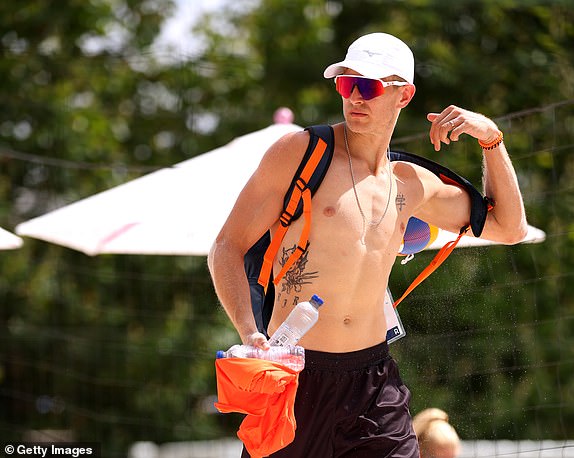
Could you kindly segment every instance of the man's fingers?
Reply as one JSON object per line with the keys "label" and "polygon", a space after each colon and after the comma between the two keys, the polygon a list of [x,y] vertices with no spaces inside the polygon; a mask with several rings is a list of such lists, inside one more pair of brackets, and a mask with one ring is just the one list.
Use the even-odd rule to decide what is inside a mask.
{"label": "man's fingers", "polygon": [[440,151],[441,143],[450,144],[449,132],[455,127],[456,123],[455,119],[456,115],[451,108],[439,113],[427,113],[427,119],[432,123],[431,125],[429,134],[430,140],[434,147],[435,151]]}
{"label": "man's fingers", "polygon": [[464,133],[465,129],[465,122],[463,121],[462,123],[458,125],[451,131],[450,135],[450,139],[453,141],[458,141],[459,138],[462,133]]}
{"label": "man's fingers", "polygon": [[270,346],[266,338],[262,333],[256,332],[247,337],[247,341],[246,344],[255,347],[260,348],[264,350],[269,350]]}

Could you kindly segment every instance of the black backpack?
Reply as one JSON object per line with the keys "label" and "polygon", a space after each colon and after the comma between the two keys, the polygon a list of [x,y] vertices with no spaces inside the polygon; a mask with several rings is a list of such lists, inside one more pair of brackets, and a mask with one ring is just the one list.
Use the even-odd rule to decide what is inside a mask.
{"label": "black backpack", "polygon": [[[333,128],[329,125],[317,125],[305,128],[310,134],[310,141],[302,160],[285,195],[282,214],[279,219],[280,223],[273,237],[269,230],[249,249],[244,258],[244,267],[250,288],[252,307],[258,330],[267,336],[267,327],[273,310],[275,295],[274,287],[289,269],[307,249],[310,221],[307,217],[311,210],[311,198],[319,187],[328,170],[333,156],[334,138]],[[471,201],[471,209],[470,222],[461,228],[457,239],[446,244],[437,254],[431,262],[412,283],[402,296],[393,304],[394,308],[417,286],[437,268],[450,254],[462,236],[470,229],[477,238],[482,232],[488,211],[492,206],[492,202],[481,194],[469,181],[445,167],[430,160],[407,152],[390,151],[390,160],[410,162],[429,169],[445,183],[456,185],[468,191]],[[274,277],[272,270],[273,262],[284,236],[292,222],[303,216],[306,220],[296,249],[283,266],[281,272]]]}

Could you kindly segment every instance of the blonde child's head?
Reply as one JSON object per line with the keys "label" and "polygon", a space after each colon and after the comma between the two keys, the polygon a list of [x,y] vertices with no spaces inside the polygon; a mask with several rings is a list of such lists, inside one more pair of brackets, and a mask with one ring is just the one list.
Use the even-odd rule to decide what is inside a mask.
{"label": "blonde child's head", "polygon": [[413,426],[418,439],[421,454],[421,458],[455,458],[460,453],[460,440],[455,430],[448,420],[448,415],[440,409],[436,408],[430,408],[422,411],[413,418]]}

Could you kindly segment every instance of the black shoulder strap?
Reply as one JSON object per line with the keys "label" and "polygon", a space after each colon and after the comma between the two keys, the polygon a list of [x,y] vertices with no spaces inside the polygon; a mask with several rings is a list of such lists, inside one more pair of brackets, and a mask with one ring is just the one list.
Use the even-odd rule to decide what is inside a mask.
{"label": "black shoulder strap", "polygon": [[483,197],[481,193],[465,178],[457,174],[446,167],[426,158],[411,153],[399,151],[391,151],[390,154],[391,161],[402,161],[414,163],[431,171],[444,182],[458,186],[466,190],[470,197],[471,201],[471,205],[470,226],[475,237],[479,237],[482,232],[491,201],[487,197]]}

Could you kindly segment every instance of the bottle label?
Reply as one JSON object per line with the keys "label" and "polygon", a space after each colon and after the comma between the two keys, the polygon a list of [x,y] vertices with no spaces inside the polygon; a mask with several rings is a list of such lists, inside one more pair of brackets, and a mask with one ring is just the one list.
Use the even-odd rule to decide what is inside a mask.
{"label": "bottle label", "polygon": [[287,326],[281,326],[274,334],[270,339],[269,344],[272,346],[280,346],[295,345],[301,337],[297,333]]}

